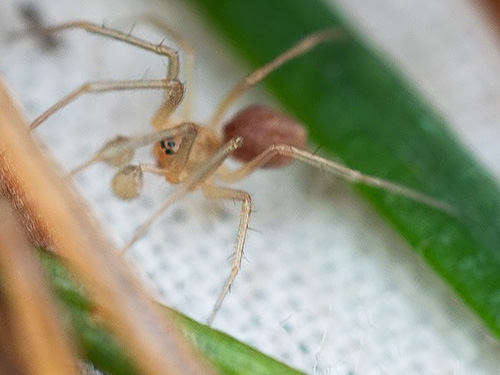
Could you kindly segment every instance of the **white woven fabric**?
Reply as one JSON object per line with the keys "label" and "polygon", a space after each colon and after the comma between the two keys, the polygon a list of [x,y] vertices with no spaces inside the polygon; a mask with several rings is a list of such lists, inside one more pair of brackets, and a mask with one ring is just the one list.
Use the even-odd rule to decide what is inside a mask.
{"label": "white woven fabric", "polygon": [[[242,270],[215,323],[216,327],[309,374],[462,374],[473,375],[494,374],[499,367],[498,342],[488,336],[482,324],[382,221],[340,181],[326,181],[321,173],[298,164],[284,170],[258,172],[238,186],[252,194],[255,206]],[[500,177],[500,149],[496,146],[500,136],[500,72],[499,39],[482,23],[480,12],[463,0],[369,0],[341,0],[341,6],[357,26],[413,80],[495,175]],[[229,271],[229,261],[237,229],[239,206],[231,203],[216,205],[194,193],[163,216],[127,256],[160,300],[204,322]],[[24,105],[31,120],[65,94],[90,79],[157,77],[164,75],[164,66],[154,56],[78,32],[61,35],[62,47],[52,52],[44,51],[37,39],[16,43],[6,42],[7,32],[23,27],[16,8],[23,0],[4,0],[0,6],[0,72]],[[44,0],[37,3],[43,14],[53,23],[79,18],[123,28],[133,23],[133,16],[153,10],[193,43],[198,55],[195,79],[187,88],[196,94],[193,118],[201,122],[206,121],[226,91],[249,70],[238,66],[225,45],[207,28],[199,14],[178,1],[148,2],[116,0],[64,1]],[[148,130],[148,121],[162,95],[156,92],[97,94],[81,99],[53,117],[36,132],[66,171],[90,156],[105,140],[117,134],[131,134]],[[119,246],[125,243],[143,221],[165,200],[172,188],[157,178],[147,177],[143,197],[129,204],[113,198],[108,187],[113,172],[105,166],[94,166],[77,178],[75,182]],[[263,93],[255,93],[240,102],[270,101]],[[159,37],[138,26],[134,33],[147,35],[159,41]],[[138,159],[149,159],[147,150]],[[119,23],[125,15],[131,22]]]}

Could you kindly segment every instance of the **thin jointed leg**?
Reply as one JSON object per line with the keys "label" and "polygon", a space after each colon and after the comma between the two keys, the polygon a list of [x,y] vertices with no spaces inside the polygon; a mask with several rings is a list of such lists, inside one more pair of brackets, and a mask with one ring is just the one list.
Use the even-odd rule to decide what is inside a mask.
{"label": "thin jointed leg", "polygon": [[175,159],[169,172],[176,171],[180,173],[187,160],[192,145],[197,134],[195,125],[191,123],[183,123],[179,125],[168,129],[150,133],[127,137],[123,136],[119,136],[109,141],[90,158],[70,172],[70,177],[74,176],[92,164],[99,162],[105,162],[113,166],[118,167],[125,164],[130,161],[136,149],[166,139],[182,137],[181,143]]}
{"label": "thin jointed leg", "polygon": [[126,43],[168,58],[169,62],[167,79],[177,79],[179,71],[179,60],[177,51],[160,43],[161,44],[154,44],[135,37],[129,34],[85,21],[73,21],[58,25],[39,29],[39,28],[28,30],[29,31],[45,34],[50,34],[73,29],[81,29],[91,33],[100,35]]}
{"label": "thin jointed leg", "polygon": [[162,44],[154,44],[125,33],[89,22],[83,21],[74,21],[58,25],[44,28],[28,30],[34,32],[45,34],[50,34],[73,29],[81,29],[91,33],[99,35],[126,43],[168,58],[169,61],[167,77],[163,80],[133,80],[92,82],[85,84],[62,99],[46,111],[33,122],[30,128],[33,129],[39,125],[51,115],[85,93],[110,91],[144,89],[163,89],[167,92],[163,107],[170,109],[163,111],[162,115],[169,114],[178,107],[184,93],[184,89],[179,80],[179,57],[176,50]]}
{"label": "thin jointed leg", "polygon": [[236,99],[260,82],[271,73],[289,61],[309,51],[321,43],[336,39],[343,39],[347,36],[344,31],[340,29],[327,29],[310,35],[302,40],[291,48],[271,61],[250,74],[237,83],[231,91],[230,91],[219,105],[208,126],[215,129],[220,123],[225,112]]}
{"label": "thin jointed leg", "polygon": [[212,199],[223,199],[228,200],[241,201],[241,207],[240,218],[235,249],[232,258],[232,262],[231,271],[228,277],[207,321],[207,325],[211,325],[213,321],[232,285],[241,267],[245,240],[246,239],[249,222],[249,218],[251,213],[251,198],[249,194],[243,191],[225,188],[207,184],[203,185],[203,190],[206,197]]}
{"label": "thin jointed leg", "polygon": [[184,68],[185,86],[189,85],[190,89],[186,90],[186,94],[182,103],[182,114],[184,118],[188,118],[192,113],[194,98],[194,92],[193,88],[195,87],[194,80],[195,79],[194,72],[195,51],[190,42],[160,18],[152,14],[146,14],[135,19],[135,21],[142,21],[156,28],[174,41],[183,53],[184,57],[184,62],[182,65]]}
{"label": "thin jointed leg", "polygon": [[237,181],[247,176],[256,169],[264,165],[273,157],[277,155],[288,156],[292,158],[316,167],[322,170],[326,170],[336,176],[353,183],[357,183],[382,189],[400,195],[404,196],[413,200],[427,205],[452,215],[457,215],[456,209],[450,205],[410,188],[387,181],[379,178],[366,175],[342,165],[308,152],[289,145],[279,144],[271,146],[255,158],[238,169],[234,171],[221,170],[220,176],[226,181],[231,182]]}
{"label": "thin jointed leg", "polygon": [[119,255],[124,255],[147,231],[153,222],[157,220],[172,204],[181,199],[191,191],[187,189],[186,190],[185,186],[180,186],[156,212],[138,229],[134,235],[126,245],[120,250]]}
{"label": "thin jointed leg", "polygon": [[121,256],[138,240],[144,235],[154,221],[159,217],[175,202],[179,200],[202,185],[206,180],[212,176],[217,169],[237,148],[241,147],[242,143],[241,138],[236,138],[229,141],[197,170],[187,177],[180,185],[163,205],[141,226],[133,237],[128,243],[120,252]]}
{"label": "thin jointed leg", "polygon": [[121,80],[119,81],[97,81],[86,83],[81,86],[60,100],[39,116],[31,123],[30,130],[34,129],[42,123],[49,117],[75,100],[79,97],[85,94],[92,93],[116,91],[147,89],[160,89],[165,91],[167,98],[182,97],[183,91],[182,84],[177,80]]}

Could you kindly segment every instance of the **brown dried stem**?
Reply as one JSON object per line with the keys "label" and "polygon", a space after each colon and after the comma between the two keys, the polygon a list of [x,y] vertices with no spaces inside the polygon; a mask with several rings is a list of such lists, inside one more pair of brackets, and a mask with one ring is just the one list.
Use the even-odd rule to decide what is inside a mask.
{"label": "brown dried stem", "polygon": [[165,320],[147,297],[128,268],[116,254],[114,247],[100,232],[88,214],[88,210],[53,169],[26,131],[27,126],[0,81],[0,189],[0,193],[10,200],[26,227],[29,238],[38,244],[44,244],[61,256],[85,287],[105,325],[116,335],[143,374],[209,374],[213,373],[194,353],[171,322]]}
{"label": "brown dried stem", "polygon": [[46,285],[40,263],[21,226],[9,202],[5,199],[0,199],[0,210],[2,218],[0,224],[0,266],[5,297],[4,306],[10,328],[10,338],[15,354],[11,354],[17,361],[26,374],[50,375],[55,374],[77,374],[76,360],[73,355],[74,350],[60,323],[61,321],[55,301]]}

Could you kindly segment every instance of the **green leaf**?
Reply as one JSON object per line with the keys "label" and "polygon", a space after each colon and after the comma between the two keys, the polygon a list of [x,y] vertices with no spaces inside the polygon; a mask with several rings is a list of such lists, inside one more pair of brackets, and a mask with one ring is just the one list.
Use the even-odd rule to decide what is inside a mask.
{"label": "green leaf", "polygon": [[[129,375],[138,373],[131,362],[125,355],[122,347],[116,339],[92,319],[91,312],[91,305],[83,294],[81,289],[72,279],[57,257],[41,250],[41,256],[48,278],[59,298],[69,311],[75,337],[86,356],[96,367],[114,375]],[[274,374],[301,375],[302,373],[293,369],[222,333],[196,322],[181,314],[164,307],[166,314],[177,321],[187,337],[195,347],[199,349],[210,361],[214,368],[222,375],[261,375]]]}
{"label": "green leaf", "polygon": [[355,187],[429,264],[437,272],[448,282],[465,302],[478,313],[494,334],[500,336],[500,196],[498,186],[450,131],[428,102],[382,57],[377,55],[362,43],[339,13],[318,0],[309,0],[306,7],[304,0],[190,0],[200,7],[235,48],[254,67],[261,66],[305,36],[321,29],[334,26],[342,27],[351,35],[349,40],[320,46],[310,53],[289,63],[270,76],[265,83],[287,109],[305,123],[314,142],[352,168],[408,186],[451,204],[458,210],[459,214],[455,217],[387,192],[361,186]]}

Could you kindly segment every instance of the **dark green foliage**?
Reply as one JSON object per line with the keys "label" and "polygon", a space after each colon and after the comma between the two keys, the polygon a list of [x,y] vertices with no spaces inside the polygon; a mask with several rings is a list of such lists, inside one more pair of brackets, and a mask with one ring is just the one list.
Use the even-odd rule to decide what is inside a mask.
{"label": "dark green foliage", "polygon": [[444,121],[436,112],[384,58],[377,56],[349,31],[349,25],[339,13],[327,7],[320,0],[253,0],[191,0],[200,7],[239,53],[256,68],[267,62],[305,36],[320,29],[334,26],[343,27],[350,36],[349,40],[321,46],[312,52],[288,64],[268,78],[265,83],[288,110],[302,120],[308,128],[313,141],[352,168],[412,187],[451,204],[458,210],[458,216],[454,217],[390,193],[361,186],[356,188],[426,260],[481,317],[496,335],[500,335],[500,196],[498,186],[449,130]]}
{"label": "dark green foliage", "polygon": [[[94,321],[91,315],[91,307],[83,292],[71,278],[68,272],[57,258],[42,251],[41,256],[48,278],[59,298],[63,302],[73,327],[73,332],[79,346],[86,356],[96,367],[114,375],[128,375],[137,374],[130,360],[126,357],[120,344],[101,326]],[[222,333],[194,321],[165,307],[165,313],[170,317],[176,319],[186,336],[196,348],[209,359],[214,368],[222,375],[265,375],[269,374],[284,375],[301,375],[301,373]]]}

